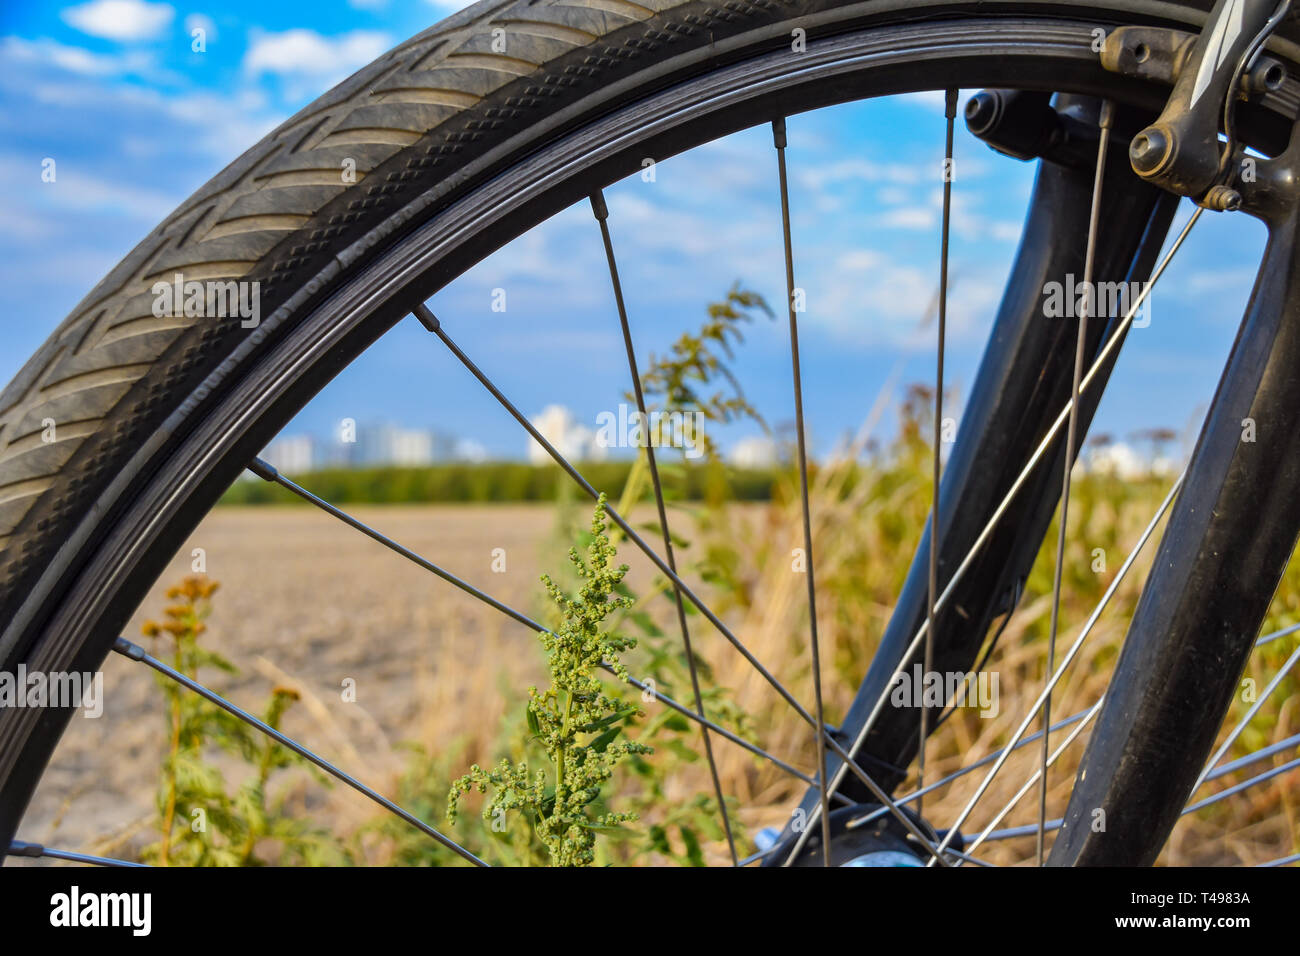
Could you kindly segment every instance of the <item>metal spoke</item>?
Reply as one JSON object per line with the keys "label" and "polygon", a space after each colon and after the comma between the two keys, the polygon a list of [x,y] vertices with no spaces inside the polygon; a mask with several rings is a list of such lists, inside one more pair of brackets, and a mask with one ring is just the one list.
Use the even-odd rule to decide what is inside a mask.
{"label": "metal spoke", "polygon": [[[1097,621],[1129,571],[1160,520],[1176,496],[1182,485],[1186,471],[1175,482],[1119,570],[1058,667],[1051,675],[1046,685],[1012,736],[1010,743],[1014,744],[1023,734],[1048,695],[1074,660]],[[1010,751],[1004,751],[1003,755],[997,760],[959,816],[940,845],[942,851],[988,788],[993,779],[1005,763]]]}
{"label": "metal spoke", "polygon": [[967,853],[949,848],[946,852],[964,862],[971,863],[981,867],[994,868],[995,864],[972,856]]}
{"label": "metal spoke", "polygon": [[286,735],[228,701],[210,689],[148,654],[142,647],[119,637],[112,650],[127,658],[144,664],[206,699],[369,798],[458,855],[477,866],[486,867],[487,863],[411,813],[343,771]]}
{"label": "metal spoke", "polygon": [[1300,734],[1296,734],[1236,759],[1216,768],[1206,776],[1206,782],[1235,772],[1246,766],[1295,747],[1300,746]]}
{"label": "metal spoke", "polygon": [[[1037,835],[1039,824],[1035,823],[991,832],[984,837],[984,843]],[[1043,829],[1049,832],[1060,829],[1063,821],[1060,817],[1044,823]]]}
{"label": "metal spoke", "polygon": [[261,459],[256,459],[248,467],[252,473],[268,481],[279,485],[431,573],[522,624],[536,630],[543,629],[525,615],[478,589],[325,500],[320,498],[278,472],[273,466]]}
{"label": "metal spoke", "polygon": [[[681,591],[795,711],[805,721],[816,728],[816,720],[734,635],[716,615],[636,532],[614,508],[606,507],[606,514],[624,533]],[[599,493],[537,429],[458,346],[427,307],[420,303],[412,312],[423,325],[437,336],[466,368],[575,482],[594,500],[599,498]],[[889,797],[850,756],[833,736],[823,728],[821,738],[843,759],[846,770],[851,770],[877,798],[891,810],[904,826],[933,853],[933,846],[912,820],[897,807]],[[935,860],[942,865],[947,865],[935,855]]]}
{"label": "metal spoke", "polygon": [[[1040,781],[1043,776],[1043,770],[1040,766],[993,818],[977,838],[968,845],[967,849],[973,850],[986,840],[995,827],[1031,789],[1034,783]],[[1055,753],[1051,754],[1046,765],[1051,766],[1082,732],[1100,710],[1104,700],[1104,695],[1087,712],[1084,718],[1059,746]],[[1040,833],[1046,821],[1040,818],[1039,823]]]}
{"label": "metal spoke", "polygon": [[[615,508],[606,506],[606,514],[645,555],[743,656],[755,669],[806,722],[814,724],[814,718],[746,647],[663,559],[648,545]],[[537,429],[458,346],[450,337],[437,317],[421,303],[412,312],[420,322],[437,336],[466,368],[571,478],[595,501],[600,494]]]}
{"label": "metal spoke", "polygon": [[[1044,733],[1041,729],[1027,735],[1009,747],[1000,748],[930,784],[916,790],[898,799],[897,803],[901,806],[916,801],[918,797],[933,792],[997,759],[1008,750],[1018,750],[1041,739]],[[1206,781],[1213,780],[1260,760],[1300,744],[1300,734],[1297,734],[1216,768],[1206,776]],[[1091,719],[1095,711],[1095,705],[1063,719],[1052,725],[1051,730],[1056,731],[1063,729],[1085,718]],[[1298,624],[1260,638],[1254,646],[1259,647],[1296,631],[1300,629]],[[849,827],[860,826],[877,818],[887,811],[883,808],[879,808],[851,821]]]}
{"label": "metal spoke", "polygon": [[1300,624],[1295,624],[1267,635],[1261,638],[1257,641],[1255,646],[1258,647],[1294,633],[1300,630]]}
{"label": "metal spoke", "polygon": [[11,843],[6,852],[8,856],[31,858],[47,858],[98,866],[117,868],[148,868],[147,864],[85,854],[77,852],[47,847],[41,844],[15,840]]}
{"label": "metal spoke", "polygon": [[[362,522],[282,475],[272,466],[259,458],[248,467],[251,472],[288,490],[423,568],[537,633],[550,633],[548,629],[521,612],[499,601]],[[650,693],[660,702],[711,731],[729,740],[810,785],[815,785],[815,779],[741,737],[693,711],[648,685],[630,676],[626,682],[644,693]],[[610,673],[616,673],[606,662],[601,666]],[[842,802],[849,803],[847,798],[839,797]]]}
{"label": "metal spoke", "polygon": [[[1055,420],[969,549],[936,602],[936,612],[942,610],[978,554],[990,537],[1013,500],[1023,486],[1065,422],[1073,403],[1072,398]],[[1081,384],[1081,392],[1087,389],[1119,343],[1134,317],[1204,211],[1203,207],[1196,207],[1189,219],[1102,349],[1098,354]],[[850,755],[856,756],[888,700],[887,692],[878,699],[849,749]],[[916,652],[929,628],[924,621],[900,657],[900,662],[885,686],[892,687]],[[831,781],[831,791],[835,791],[848,771],[846,767],[839,767]],[[812,814],[820,813],[819,807],[813,807]]]}
{"label": "metal spoke", "polygon": [[[955,119],[958,89],[948,89],[945,95],[945,159],[943,167],[943,188],[941,232],[940,276],[937,313],[936,374],[933,447],[932,452],[932,500],[930,518],[930,542],[928,552],[927,619],[923,675],[929,675],[933,669],[933,647],[935,639],[935,610],[938,593],[938,556],[940,545],[939,513],[940,509],[941,449],[947,297]],[[919,724],[917,814],[922,812],[922,798],[918,795],[924,792],[926,746],[929,733],[929,711],[922,701]]]}
{"label": "metal spoke", "polygon": [[1281,774],[1300,767],[1300,757],[1257,775],[1184,808],[1180,815],[1186,815],[1204,808],[1243,791],[1257,784],[1268,780]]}
{"label": "metal spoke", "polygon": [[[1207,782],[1237,771],[1249,765],[1300,745],[1300,734],[1296,734],[1216,768],[1206,778]],[[1258,775],[1233,788],[1230,792],[1226,790],[1198,803],[1185,807],[1179,816],[1212,804],[1241,791],[1256,783],[1262,782],[1289,769],[1295,761],[1291,763]],[[1037,834],[1037,824],[987,831],[980,835],[978,842],[987,842]],[[1059,829],[1062,822],[1059,818],[1046,824],[1045,829],[1050,830]],[[1091,717],[1100,701],[1085,714]],[[906,797],[900,803],[908,802]],[[1000,816],[992,822],[995,825]]]}
{"label": "metal spoke", "polygon": [[1192,790],[1193,794],[1204,783],[1210,773],[1250,722],[1300,657],[1300,646],[1298,646],[1285,663],[1274,676],[1255,702],[1207,763]]}
{"label": "metal spoke", "polygon": [[[734,743],[758,757],[765,759],[781,770],[811,786],[816,786],[816,781],[814,777],[803,772],[708,718],[698,714],[676,701],[637,679],[629,676],[628,683],[644,693],[650,693],[659,701],[688,719],[696,721],[702,727]],[[840,794],[833,794],[832,797],[845,805],[852,805],[852,800]],[[615,673],[610,665],[603,662],[601,666],[611,673]]]}
{"label": "metal spoke", "polygon": [[764,850],[759,851],[744,858],[739,861],[738,866],[744,867],[761,860],[771,855],[777,848],[775,845]]}
{"label": "metal spoke", "polygon": [[[1300,744],[1300,734],[1297,734],[1217,768],[1207,775],[1206,781],[1224,776]],[[1292,761],[1291,763],[1261,774],[1198,803],[1186,806],[1180,816],[1214,803],[1283,772],[1300,761]],[[983,833],[966,848],[971,849],[992,838],[993,829],[1023,796],[1038,777],[1037,771],[1007,804],[990,822]],[[1104,700],[1104,695],[1086,713],[1084,721],[1067,739],[1052,757],[1050,762],[1055,762],[1063,750],[1070,745],[1084,727],[1098,712]]]}
{"label": "metal spoke", "polygon": [[[1286,764],[1255,777],[1186,808],[1180,813],[1180,817],[1213,804],[1241,792],[1257,783],[1263,782],[1289,770],[1300,767],[1300,757]],[[992,832],[984,838],[984,842],[1009,839],[1032,835],[1037,831],[1037,823]],[[1051,831],[1060,829],[1063,824],[1063,818],[1057,818],[1047,823],[1044,829]],[[1269,863],[1260,866],[1280,865],[1300,858],[1300,854]]]}
{"label": "metal spoke", "polygon": [[[973,763],[898,799],[897,803],[901,806],[917,801],[920,797],[935,791],[995,760],[1005,752],[1008,748],[1001,748],[986,755]],[[846,826],[851,829],[876,819],[885,812],[885,808],[879,808],[851,821]],[[1053,730],[1063,729],[1090,715],[1090,710],[1084,710],[1064,719],[1053,725]],[[1010,746],[1010,750],[1014,751],[1030,745],[1042,737],[1044,731],[1038,730]]]}
{"label": "metal spoke", "polygon": [[1259,865],[1261,867],[1278,867],[1300,862],[1300,853],[1296,853],[1273,860]]}
{"label": "metal spoke", "polygon": [[[1206,775],[1206,782],[1225,776],[1253,763],[1300,745],[1300,734],[1296,734],[1217,767]],[[933,792],[995,760],[1008,749],[1000,748],[940,779],[898,799],[897,803],[901,806],[916,801],[919,796]],[[1084,711],[1080,711],[1054,724],[1051,729],[1056,732],[1084,719],[1091,720],[1101,702],[1100,698],[1096,704]],[[878,818],[886,811],[881,807],[849,822],[849,828],[859,826]],[[1011,750],[1018,750],[1040,739],[1044,733],[1040,730],[1026,736],[1011,746]],[[1289,627],[1285,632],[1278,632],[1260,639],[1255,646],[1259,647],[1294,629]]]}
{"label": "metal spoke", "polygon": [[[609,227],[608,222],[608,208],[602,191],[598,189],[590,198],[593,212],[599,224],[624,341],[636,401],[646,439],[645,451],[654,493],[662,535],[665,559],[673,572],[677,569],[660,477],[654,449],[654,440],[649,431],[649,420]],[[733,865],[738,866],[739,860],[708,728],[701,724],[701,734],[723,827]],[[696,709],[701,717],[705,716],[702,693],[686,615],[685,603],[680,587],[673,583],[678,621],[689,671]]]}
{"label": "metal spoke", "polygon": [[[948,865],[928,836],[924,834],[911,818],[901,811],[896,801],[877,784],[849,755],[842,746],[828,731],[823,739],[873,795],[922,845],[931,855],[931,864]],[[801,839],[783,865],[788,866],[797,854],[797,850],[804,844]],[[806,823],[804,833],[810,832],[811,820]]]}
{"label": "metal spoke", "polygon": [[[1086,247],[1083,281],[1084,293],[1079,316],[1065,454],[1062,490],[1060,499],[1058,536],[1055,560],[1047,658],[1046,674],[1051,674],[1055,665],[1055,648],[1059,625],[1060,601],[1072,474],[1077,440],[1079,394],[1085,358],[1087,324],[1094,297],[1091,292],[1100,215],[1101,194],[1114,110],[1112,102],[1106,99],[1101,106],[1098,121],[1100,131]],[[1043,734],[1039,786],[1039,814],[1040,830],[1036,846],[1037,866],[1043,866],[1045,844],[1042,824],[1046,818],[1050,737],[1050,732]],[[1043,728],[1050,728],[1051,706],[1051,689],[1045,691],[1042,713]]]}
{"label": "metal spoke", "polygon": [[821,743],[825,729],[816,605],[816,594],[808,482],[806,436],[802,397],[801,370],[798,339],[789,196],[785,152],[787,144],[786,122],[783,117],[772,122],[774,143],[777,157],[785,262],[796,432],[801,495],[805,574],[807,586],[811,642],[811,661],[814,690],[816,725],[815,749],[817,760],[822,829],[824,866],[830,867],[830,831],[825,748]]}

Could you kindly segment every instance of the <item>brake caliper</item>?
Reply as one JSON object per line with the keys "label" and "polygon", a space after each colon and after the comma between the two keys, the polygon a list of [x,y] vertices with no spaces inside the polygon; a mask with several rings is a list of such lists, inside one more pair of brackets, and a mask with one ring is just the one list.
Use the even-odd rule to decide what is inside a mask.
{"label": "brake caliper", "polygon": [[[1233,118],[1237,101],[1278,90],[1287,75],[1281,61],[1260,54],[1261,47],[1286,14],[1290,0],[1218,0],[1201,35],[1165,29],[1131,26],[1118,28],[1106,36],[1100,52],[1103,66],[1114,73],[1174,84],[1172,91],[1158,119],[1131,139],[1129,154],[1133,170],[1145,180],[1215,210],[1236,209],[1242,202],[1234,184],[1239,157],[1234,143]],[[1221,127],[1227,142],[1220,142]]]}

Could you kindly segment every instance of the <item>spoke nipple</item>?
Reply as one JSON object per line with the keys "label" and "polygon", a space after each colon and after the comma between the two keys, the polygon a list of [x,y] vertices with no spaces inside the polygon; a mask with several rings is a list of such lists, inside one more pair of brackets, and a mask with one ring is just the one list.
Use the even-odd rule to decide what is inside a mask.
{"label": "spoke nipple", "polygon": [[258,477],[270,482],[275,482],[278,477],[278,472],[276,468],[260,458],[256,458],[247,466],[248,470]]}
{"label": "spoke nipple", "polygon": [[1130,161],[1135,172],[1142,176],[1148,176],[1158,171],[1166,162],[1172,152],[1171,141],[1163,131],[1155,127],[1149,127],[1134,138],[1129,149]]}
{"label": "spoke nipple", "polygon": [[781,117],[772,121],[774,140],[774,144],[777,149],[783,149],[787,147],[786,124],[785,118]]}
{"label": "spoke nipple", "polygon": [[414,308],[413,313],[418,320],[431,332],[438,333],[440,329],[440,321],[422,302]]}
{"label": "spoke nipple", "polygon": [[1100,129],[1108,129],[1112,128],[1114,121],[1116,109],[1114,101],[1106,98],[1102,103],[1099,114],[1098,125]]}
{"label": "spoke nipple", "polygon": [[590,195],[590,200],[595,218],[599,221],[605,221],[609,216],[607,205],[603,195],[603,191],[598,189]]}
{"label": "spoke nipple", "polygon": [[138,662],[143,661],[146,656],[145,650],[138,645],[122,637],[118,637],[114,644],[113,650],[120,654]]}
{"label": "spoke nipple", "polygon": [[1209,189],[1199,204],[1214,211],[1234,211],[1240,209],[1242,202],[1242,197],[1238,191],[1226,185],[1217,185]]}

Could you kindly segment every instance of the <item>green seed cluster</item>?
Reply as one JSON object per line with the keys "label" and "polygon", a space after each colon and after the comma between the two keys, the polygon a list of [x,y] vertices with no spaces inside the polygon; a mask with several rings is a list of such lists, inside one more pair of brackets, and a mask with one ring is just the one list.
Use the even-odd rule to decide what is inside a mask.
{"label": "green seed cluster", "polygon": [[530,687],[527,717],[530,731],[555,767],[555,786],[549,786],[543,770],[530,771],[525,761],[512,766],[507,759],[489,771],[475,765],[450,788],[447,817],[454,824],[459,798],[472,790],[493,795],[483,808],[484,819],[496,822],[511,812],[523,813],[548,851],[553,866],[586,866],[594,861],[596,832],[635,820],[635,814],[591,811],[618,764],[627,755],[652,753],[652,748],[624,738],[624,723],[642,712],[608,695],[597,674],[604,662],[625,682],[629,674],[618,658],[637,643],[634,639],[606,632],[604,622],[607,615],[632,606],[632,598],[614,596],[629,567],[612,565],[617,552],[606,534],[606,497],[601,495],[595,509],[585,561],[575,547],[568,555],[583,583],[575,599],[568,596],[545,574],[541,579],[560,613],[561,623],[552,631],[541,633],[551,680],[545,692]]}

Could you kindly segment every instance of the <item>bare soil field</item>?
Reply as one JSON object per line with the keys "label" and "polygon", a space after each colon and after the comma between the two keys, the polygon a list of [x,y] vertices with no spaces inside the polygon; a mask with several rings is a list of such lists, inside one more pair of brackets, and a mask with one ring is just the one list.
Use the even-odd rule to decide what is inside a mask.
{"label": "bare soil field", "polygon": [[[453,734],[458,716],[481,721],[506,707],[503,688],[525,688],[545,674],[532,632],[373,541],[312,508],[218,508],[203,521],[134,616],[126,634],[152,651],[153,641],[138,635],[145,619],[160,617],[167,586],[192,572],[193,549],[203,548],[208,575],[221,583],[203,643],[241,667],[240,676],[208,675],[235,703],[259,713],[271,686],[286,683],[304,696],[286,717],[286,731],[382,791],[402,764],[401,741]],[[112,654],[104,667],[105,707],[101,719],[74,718],[28,811],[24,837],[59,846],[94,846],[103,836],[127,834],[150,815],[167,733],[162,696],[149,670]],[[356,507],[358,517],[448,570],[531,616],[540,610],[543,551],[556,518],[553,506],[449,506]],[[367,814],[369,805],[335,790],[335,798]],[[563,562],[565,548],[555,539],[548,570]],[[343,702],[343,681],[355,680],[356,702]],[[492,570],[496,548],[504,549],[505,572]]]}
{"label": "bare soil field", "polygon": [[[171,563],[124,633],[153,651],[154,640],[139,636],[144,620],[161,617],[167,587],[194,571],[194,549],[202,549],[207,575],[221,583],[202,642],[240,667],[237,677],[214,671],[200,676],[241,706],[260,714],[273,686],[289,686],[301,695],[284,722],[284,731],[385,794],[393,794],[413,741],[436,753],[458,747],[456,760],[490,762],[503,715],[522,705],[528,686],[544,680],[543,657],[533,632],[354,530],[310,507],[220,507],[207,517]],[[21,838],[67,848],[129,857],[154,839],[155,798],[169,733],[163,695],[149,670],[112,654],[104,667],[105,710],[100,720],[75,717],[28,811]],[[572,540],[561,535],[556,505],[356,506],[352,513],[442,567],[540,621],[547,601],[538,575],[563,571]],[[746,575],[756,597],[749,609],[723,614],[748,646],[802,701],[810,701],[805,580],[790,572],[789,548],[800,542],[796,516],[773,506],[736,506],[735,549],[746,563],[766,547],[775,557]],[[1251,863],[1276,858],[1295,844],[1297,773],[1180,825],[1163,860],[1178,863]],[[1026,638],[1047,617],[1047,597],[1026,602],[1013,618],[990,665],[1002,674],[1000,712],[995,719],[952,719],[932,742],[928,781],[953,771],[1005,741],[1042,685],[1041,646]],[[837,603],[905,555],[880,546],[866,569],[842,561],[841,581],[818,600],[825,660],[852,662],[824,667],[828,719],[834,721],[851,699],[854,687],[842,674],[858,671],[890,609],[882,599],[871,605],[867,618],[837,612]],[[750,738],[779,756],[811,772],[812,737],[762,681],[706,624],[698,623],[696,646],[752,723]],[[804,786],[729,744],[716,748],[724,791],[737,800],[747,830],[782,824]],[[1106,617],[1057,694],[1054,716],[1085,710],[1099,697],[1123,634],[1124,616]],[[294,810],[332,832],[347,834],[383,812],[347,787],[302,786]],[[1011,798],[1036,767],[1038,747],[1019,750],[992,789],[980,823]],[[924,804],[927,817],[955,817],[983,777],[971,773]],[[712,791],[700,761],[664,786],[670,803]],[[1082,747],[1077,744],[1052,773],[1051,806],[1064,808]],[[985,845],[981,855],[994,863],[1024,862],[1032,851],[1032,838]],[[656,577],[647,561],[625,543],[619,555],[632,566],[628,584],[643,594]],[[1254,747],[1295,732],[1294,697]],[[836,554],[835,529],[851,525],[828,509],[818,541],[823,553]],[[1036,820],[1036,798],[1022,799],[999,826],[1015,826]],[[704,848],[711,862],[726,862],[725,844]],[[231,760],[232,788],[248,767]],[[672,605],[660,598],[651,609],[662,619]],[[882,598],[895,586],[884,579],[874,583]],[[1250,671],[1262,684],[1268,673],[1255,661]],[[347,681],[355,682],[356,702],[344,700]],[[687,568],[693,557],[689,548],[678,559]]]}

